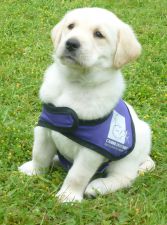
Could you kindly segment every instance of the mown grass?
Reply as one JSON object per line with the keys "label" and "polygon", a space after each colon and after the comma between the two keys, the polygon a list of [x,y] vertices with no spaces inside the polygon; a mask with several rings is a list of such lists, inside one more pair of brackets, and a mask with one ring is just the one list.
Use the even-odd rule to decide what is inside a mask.
{"label": "mown grass", "polygon": [[[1,0],[0,7],[0,50],[1,54],[0,61],[0,99],[1,103],[0,114],[0,224],[7,225],[35,225],[40,224],[53,225],[100,225],[119,224],[136,225],[140,224],[153,225],[167,225],[167,161],[165,123],[166,108],[165,103],[165,87],[166,39],[167,4],[165,0],[146,1],[138,0],[124,0],[120,1],[100,0],[76,0],[72,1],[62,0],[51,0],[47,1],[41,0],[34,1],[14,0]],[[21,174],[17,171],[17,167],[22,163],[31,158],[31,151],[33,139],[33,129],[41,110],[41,104],[38,98],[38,92],[42,79],[44,70],[51,63],[52,45],[50,38],[50,30],[68,9],[85,6],[97,6],[106,8],[113,11],[125,21],[133,26],[143,47],[142,57],[136,62],[127,66],[124,71],[128,86],[125,97],[135,108],[140,116],[149,122],[153,131],[153,146],[152,155],[157,165],[154,171],[139,177],[130,189],[122,190],[104,197],[98,197],[92,200],[85,200],[80,204],[76,203],[72,205],[66,204],[60,205],[55,198],[55,193],[62,183],[66,174],[60,167],[55,171],[44,176],[36,177],[28,177]]]}

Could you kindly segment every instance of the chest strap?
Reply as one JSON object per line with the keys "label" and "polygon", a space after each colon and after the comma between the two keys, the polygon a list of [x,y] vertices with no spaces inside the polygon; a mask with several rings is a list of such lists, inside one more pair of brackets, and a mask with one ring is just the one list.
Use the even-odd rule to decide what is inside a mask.
{"label": "chest strap", "polygon": [[78,127],[78,117],[75,111],[67,107],[55,107],[51,104],[43,104],[43,108],[42,113],[40,117],[38,122],[38,126],[41,126],[49,128],[53,130],[65,133],[72,132]]}

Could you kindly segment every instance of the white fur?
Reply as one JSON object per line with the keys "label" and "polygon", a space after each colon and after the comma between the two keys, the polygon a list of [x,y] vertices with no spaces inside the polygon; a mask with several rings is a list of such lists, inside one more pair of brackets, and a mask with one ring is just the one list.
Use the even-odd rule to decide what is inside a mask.
{"label": "white fur", "polygon": [[[76,111],[80,119],[90,120],[102,117],[111,111],[122,96],[125,88],[124,80],[119,68],[130,61],[137,57],[140,53],[141,48],[131,28],[110,12],[106,10],[97,8],[85,8],[74,10],[68,13],[62,20],[52,31],[52,39],[55,47],[54,56],[55,62],[45,71],[44,81],[40,90],[40,97],[42,102],[54,104],[56,106],[64,106],[69,107]],[[134,122],[136,133],[136,144],[134,149],[129,155],[122,159],[117,161],[111,162],[108,168],[108,174],[106,178],[102,178],[90,181],[100,165],[107,160],[105,157],[72,141],[61,134],[43,127],[36,127],[35,129],[32,161],[25,163],[18,169],[28,175],[32,175],[42,173],[47,171],[51,165],[56,155],[56,149],[69,160],[73,162],[73,165],[69,171],[65,180],[57,196],[61,202],[81,201],[84,194],[94,196],[98,193],[103,194],[108,194],[121,188],[129,186],[134,179],[138,176],[138,171],[143,171],[150,170],[154,167],[154,163],[150,157],[151,143],[151,134],[149,126],[144,122],[139,119],[132,107],[128,105],[130,111]],[[81,46],[77,52],[73,59],[66,57],[65,48],[65,42],[71,38],[75,38],[80,41]],[[105,36],[101,39],[93,36],[96,29]],[[72,30],[67,29],[70,23],[76,24]]]}

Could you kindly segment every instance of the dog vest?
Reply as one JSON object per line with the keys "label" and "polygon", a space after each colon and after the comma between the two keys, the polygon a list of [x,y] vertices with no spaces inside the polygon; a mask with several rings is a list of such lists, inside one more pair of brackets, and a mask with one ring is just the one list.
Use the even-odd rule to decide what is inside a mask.
{"label": "dog vest", "polygon": [[[133,122],[128,108],[123,100],[120,100],[116,106],[111,113],[104,117],[99,119],[91,120],[83,120],[79,119],[76,112],[70,108],[66,107],[56,107],[51,104],[43,104],[43,109],[38,122],[38,126],[45,127],[61,133],[61,134],[83,146],[95,151],[100,154],[106,157],[111,161],[120,159],[126,156],[133,150],[135,143],[135,131]],[[59,158],[66,168],[71,166],[67,160],[59,153],[58,154]],[[107,165],[102,165],[104,167],[99,170],[103,170]]]}

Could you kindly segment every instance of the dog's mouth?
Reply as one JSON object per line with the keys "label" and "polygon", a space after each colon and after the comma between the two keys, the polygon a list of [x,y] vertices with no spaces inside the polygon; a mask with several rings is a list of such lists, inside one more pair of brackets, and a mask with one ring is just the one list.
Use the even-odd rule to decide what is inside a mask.
{"label": "dog's mouth", "polygon": [[61,62],[63,64],[70,67],[74,67],[87,68],[87,66],[85,62],[86,62],[84,54],[83,55],[82,51],[72,52],[70,52],[65,49],[61,52],[61,53],[57,55]]}
{"label": "dog's mouth", "polygon": [[79,61],[77,60],[75,56],[70,55],[66,54],[65,54],[61,56],[60,59],[63,63],[64,64],[75,64],[80,65]]}
{"label": "dog's mouth", "polygon": [[67,55],[63,57],[71,62],[77,62],[75,58],[75,57],[68,55]]}

